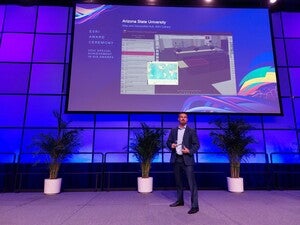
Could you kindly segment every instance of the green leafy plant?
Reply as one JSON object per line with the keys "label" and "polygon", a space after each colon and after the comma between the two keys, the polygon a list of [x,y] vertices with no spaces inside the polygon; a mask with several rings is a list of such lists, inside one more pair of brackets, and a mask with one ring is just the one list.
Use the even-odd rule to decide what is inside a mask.
{"label": "green leafy plant", "polygon": [[54,110],[53,114],[57,121],[57,128],[55,133],[42,133],[35,137],[32,144],[38,148],[37,155],[45,154],[49,156],[49,179],[57,179],[59,169],[62,161],[68,157],[73,153],[77,151],[77,150],[80,145],[80,130],[74,129],[68,129],[69,122],[63,120],[58,112]]}
{"label": "green leafy plant", "polygon": [[240,164],[242,159],[246,159],[252,155],[254,155],[248,145],[255,142],[254,138],[248,135],[248,132],[253,128],[250,124],[245,121],[241,119],[236,120],[227,120],[229,121],[216,120],[210,123],[214,123],[218,129],[218,131],[211,131],[210,135],[212,138],[212,142],[226,153],[230,163],[230,174],[231,178],[239,178],[240,174]]}
{"label": "green leafy plant", "polygon": [[129,146],[138,160],[141,164],[142,176],[142,178],[148,178],[150,170],[151,164],[154,158],[158,153],[160,149],[164,147],[163,140],[163,135],[166,133],[162,130],[164,129],[154,128],[150,128],[147,124],[142,122],[141,125],[141,129],[135,132],[134,133],[134,138],[131,139],[131,142]]}

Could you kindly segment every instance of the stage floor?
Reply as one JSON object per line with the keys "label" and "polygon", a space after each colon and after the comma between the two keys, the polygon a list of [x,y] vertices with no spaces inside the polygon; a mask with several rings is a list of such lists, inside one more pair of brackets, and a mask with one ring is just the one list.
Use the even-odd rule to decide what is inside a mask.
{"label": "stage floor", "polygon": [[64,192],[57,195],[49,196],[39,193],[0,193],[0,224],[3,225],[178,225],[227,225],[296,225],[300,224],[300,190],[290,191],[248,191],[238,194],[225,191],[206,191],[199,190],[199,205],[200,211],[192,215],[186,214],[190,207],[190,196],[188,191],[185,192],[185,205],[180,207],[170,208],[168,205],[176,200],[175,191],[155,191],[149,194],[143,194],[133,191],[87,192]]}

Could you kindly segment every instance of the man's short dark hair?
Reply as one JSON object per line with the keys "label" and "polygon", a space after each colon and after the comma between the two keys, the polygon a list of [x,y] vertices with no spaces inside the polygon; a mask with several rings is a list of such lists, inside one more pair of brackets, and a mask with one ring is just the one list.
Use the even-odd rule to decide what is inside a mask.
{"label": "man's short dark hair", "polygon": [[181,114],[185,114],[187,116],[189,115],[185,112],[180,112],[179,111],[178,116]]}

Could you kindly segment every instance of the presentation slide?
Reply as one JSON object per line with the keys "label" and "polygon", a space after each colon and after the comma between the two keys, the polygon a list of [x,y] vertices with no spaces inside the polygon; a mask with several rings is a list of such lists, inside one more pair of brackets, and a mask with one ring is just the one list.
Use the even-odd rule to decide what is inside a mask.
{"label": "presentation slide", "polygon": [[281,110],[274,59],[268,9],[262,8],[207,8],[139,6],[104,5],[96,4],[77,4],[75,13],[69,88],[67,110],[71,112],[178,112],[221,113],[272,114],[280,114]]}

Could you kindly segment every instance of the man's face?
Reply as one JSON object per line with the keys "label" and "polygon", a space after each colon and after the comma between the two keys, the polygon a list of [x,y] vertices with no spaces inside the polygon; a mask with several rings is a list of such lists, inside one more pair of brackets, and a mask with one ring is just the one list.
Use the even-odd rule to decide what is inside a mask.
{"label": "man's face", "polygon": [[179,114],[178,118],[179,124],[183,126],[187,124],[188,118],[187,114],[182,113],[180,114]]}

